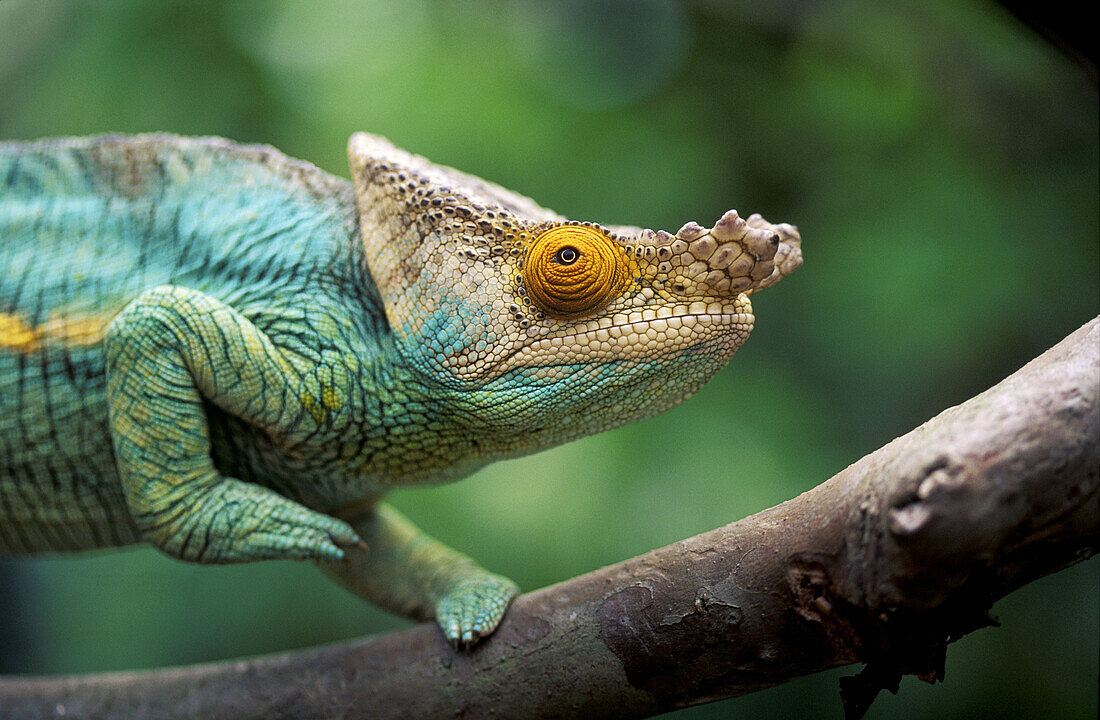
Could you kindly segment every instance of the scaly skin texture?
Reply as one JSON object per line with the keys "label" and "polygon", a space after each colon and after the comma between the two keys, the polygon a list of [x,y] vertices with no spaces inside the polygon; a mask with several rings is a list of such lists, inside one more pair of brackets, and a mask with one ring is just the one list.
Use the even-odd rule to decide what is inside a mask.
{"label": "scaly skin texture", "polygon": [[286,558],[314,560],[354,593],[413,618],[435,617],[452,643],[469,645],[495,629],[517,587],[425,535],[378,499],[391,487],[456,480],[492,460],[522,455],[664,411],[692,394],[725,364],[753,327],[749,295],[790,273],[802,263],[797,229],[727,212],[711,229],[690,222],[675,234],[570,222],[505,189],[401,151],[381,138],[357,133],[348,144],[354,186],[266,147],[161,135],[0,143],[0,550],[19,553],[86,549],[148,541],[172,557],[204,564]]}

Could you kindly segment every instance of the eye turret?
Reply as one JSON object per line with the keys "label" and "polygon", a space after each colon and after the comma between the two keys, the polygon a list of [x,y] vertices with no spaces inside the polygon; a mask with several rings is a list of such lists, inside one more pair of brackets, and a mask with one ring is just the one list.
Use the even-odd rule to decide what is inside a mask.
{"label": "eye turret", "polygon": [[610,238],[599,229],[575,225],[564,225],[552,228],[538,235],[532,243],[523,267],[523,279],[529,295],[546,314],[561,318],[580,316],[603,308],[626,288],[630,280],[630,262],[625,252]]}

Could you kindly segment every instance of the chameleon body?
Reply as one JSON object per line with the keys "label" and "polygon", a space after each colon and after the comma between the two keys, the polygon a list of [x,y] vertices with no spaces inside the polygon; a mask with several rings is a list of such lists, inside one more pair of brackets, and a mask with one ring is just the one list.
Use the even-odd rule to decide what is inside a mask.
{"label": "chameleon body", "polygon": [[15,553],[79,550],[148,541],[172,557],[206,564],[284,558],[313,560],[355,593],[416,619],[435,617],[453,644],[470,644],[495,629],[517,586],[426,536],[378,499],[392,487],[454,480],[493,460],[525,454],[666,410],[692,394],[725,364],[753,327],[749,294],[784,277],[801,263],[797,229],[727,212],[711,229],[689,222],[676,234],[572,222],[496,185],[411,155],[375,136],[356,134],[348,144],[353,184],[263,146],[159,135],[0,143],[0,550]]}

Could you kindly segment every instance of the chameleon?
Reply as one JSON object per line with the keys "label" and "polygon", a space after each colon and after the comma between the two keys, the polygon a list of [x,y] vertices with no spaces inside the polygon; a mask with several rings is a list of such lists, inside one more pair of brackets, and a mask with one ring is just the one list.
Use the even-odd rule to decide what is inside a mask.
{"label": "chameleon", "polygon": [[379,136],[356,132],[347,144],[352,183],[267,146],[158,134],[0,142],[0,551],[16,554],[86,550],[148,542],[173,559],[206,564],[288,559],[313,561],[350,591],[397,614],[436,621],[450,644],[466,649],[495,630],[519,588],[416,528],[381,498],[393,488],[455,481],[489,462],[534,452],[665,411],[693,394],[726,364],[754,327],[750,296],[793,272],[803,262],[798,228],[726,211],[709,229],[692,221],[671,232],[571,221],[503,187],[404,151]]}

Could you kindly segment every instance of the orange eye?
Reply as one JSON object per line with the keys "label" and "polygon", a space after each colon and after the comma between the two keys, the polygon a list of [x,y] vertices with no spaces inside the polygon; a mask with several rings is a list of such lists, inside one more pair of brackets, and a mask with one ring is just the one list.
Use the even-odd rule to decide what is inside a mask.
{"label": "orange eye", "polygon": [[627,286],[630,276],[629,262],[624,252],[609,238],[598,230],[589,227],[566,225],[544,231],[532,243],[523,268],[523,279],[531,297],[549,316],[568,317],[582,315],[604,307]]}

